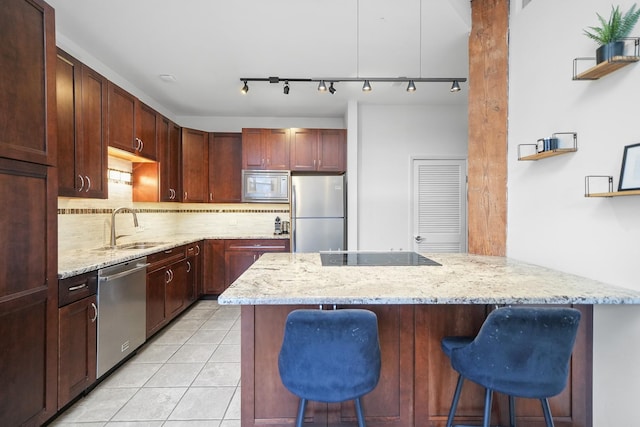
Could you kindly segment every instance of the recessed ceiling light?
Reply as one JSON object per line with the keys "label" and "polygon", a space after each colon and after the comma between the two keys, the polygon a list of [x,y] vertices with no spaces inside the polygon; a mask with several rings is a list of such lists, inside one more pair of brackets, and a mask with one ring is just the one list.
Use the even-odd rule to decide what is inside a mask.
{"label": "recessed ceiling light", "polygon": [[174,82],[176,81],[176,77],[174,75],[170,74],[163,74],[159,75],[159,77],[162,81],[167,82]]}

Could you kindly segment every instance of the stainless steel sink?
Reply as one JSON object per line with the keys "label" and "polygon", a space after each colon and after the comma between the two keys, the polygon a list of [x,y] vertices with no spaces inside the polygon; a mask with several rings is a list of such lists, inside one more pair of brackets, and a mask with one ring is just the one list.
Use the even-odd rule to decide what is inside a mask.
{"label": "stainless steel sink", "polygon": [[118,245],[117,244],[116,249],[147,249],[166,244],[166,242],[136,242],[132,243]]}
{"label": "stainless steel sink", "polygon": [[113,247],[109,246],[105,246],[95,249],[95,251],[102,251],[123,250],[134,250],[149,249],[154,247],[164,245],[168,242],[134,242],[132,243],[120,244]]}

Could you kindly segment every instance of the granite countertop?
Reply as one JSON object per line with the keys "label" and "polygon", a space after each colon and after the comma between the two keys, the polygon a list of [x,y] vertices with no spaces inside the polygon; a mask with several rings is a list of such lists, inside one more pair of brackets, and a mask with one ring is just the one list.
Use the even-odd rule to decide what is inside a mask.
{"label": "granite countertop", "polygon": [[322,266],[319,253],[270,253],[264,255],[231,285],[218,299],[219,304],[241,305],[318,304],[574,304],[640,304],[640,292],[502,257],[495,257],[466,254],[422,254],[443,265],[439,266],[374,267],[368,266]]}
{"label": "granite countertop", "polygon": [[[99,269],[180,246],[202,240],[215,239],[288,239],[289,235],[257,235],[219,234],[208,236],[197,236],[190,234],[180,234],[169,238],[149,239],[144,239],[145,242],[158,242],[158,245],[144,249],[112,249],[108,248],[80,249],[61,252],[58,255],[58,278],[62,279]],[[118,242],[119,246],[126,242]],[[125,243],[136,242],[134,240]]]}

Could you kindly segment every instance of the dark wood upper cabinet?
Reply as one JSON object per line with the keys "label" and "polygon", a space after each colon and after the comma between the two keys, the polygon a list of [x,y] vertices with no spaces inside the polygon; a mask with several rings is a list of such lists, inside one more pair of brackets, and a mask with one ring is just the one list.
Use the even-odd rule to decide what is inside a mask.
{"label": "dark wood upper cabinet", "polygon": [[181,136],[181,128],[170,120],[163,117],[159,121],[158,144],[160,167],[160,200],[165,202],[180,201],[182,195],[180,182],[181,164],[180,156],[181,152],[180,140]]}
{"label": "dark wood upper cabinet", "polygon": [[182,128],[182,187],[183,192],[182,197],[182,202],[207,202],[209,198],[208,183],[208,133],[201,131],[186,128]]}
{"label": "dark wood upper cabinet", "polygon": [[316,171],[318,139],[318,130],[314,129],[292,128],[290,135],[290,165],[292,171]]}
{"label": "dark wood upper cabinet", "polygon": [[158,158],[157,150],[158,130],[158,123],[161,117],[156,111],[142,102],[138,102],[136,111],[137,115],[137,128],[136,133],[140,142],[140,147],[138,150],[138,154],[150,160],[157,160]]}
{"label": "dark wood upper cabinet", "polygon": [[57,193],[61,196],[95,198],[107,198],[108,189],[107,182],[107,80],[102,76],[63,51],[58,50],[56,79],[57,99],[58,175],[59,188]]}
{"label": "dark wood upper cabinet", "polygon": [[242,152],[243,160],[242,165],[243,169],[264,170],[288,170],[290,165],[289,160],[290,153],[289,144],[290,139],[289,134],[289,129],[254,129],[248,128],[242,130]]}
{"label": "dark wood upper cabinet", "polygon": [[0,75],[4,77],[0,79],[0,157],[50,165],[56,165],[55,126],[56,97],[55,91],[56,56],[54,10],[42,0],[3,0],[0,16]]}
{"label": "dark wood upper cabinet", "polygon": [[211,133],[209,140],[209,201],[215,203],[241,203],[242,147],[242,134],[238,133]]}
{"label": "dark wood upper cabinet", "polygon": [[136,139],[136,124],[135,117],[136,105],[137,99],[132,95],[123,89],[114,84],[109,81],[108,88],[108,124],[109,146],[123,150],[127,152],[134,153],[138,147],[138,143]]}
{"label": "dark wood upper cabinet", "polygon": [[341,129],[303,129],[295,128],[291,130],[290,157],[291,171],[308,172],[344,172],[346,169],[346,131]]}
{"label": "dark wood upper cabinet", "polygon": [[57,173],[55,169],[57,156],[56,137],[56,105],[55,80],[56,58],[54,10],[42,0],[3,0],[0,10],[0,104],[0,226],[0,257],[3,261],[0,270],[0,336],[3,344],[0,353],[0,384],[5,385],[0,402],[0,418],[2,425],[43,425],[57,411],[57,335],[58,331],[57,294]]}

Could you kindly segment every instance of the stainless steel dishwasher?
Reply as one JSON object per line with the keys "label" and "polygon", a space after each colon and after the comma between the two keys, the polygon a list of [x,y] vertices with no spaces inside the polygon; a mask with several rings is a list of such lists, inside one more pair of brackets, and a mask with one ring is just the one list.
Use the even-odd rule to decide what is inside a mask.
{"label": "stainless steel dishwasher", "polygon": [[98,312],[97,335],[97,377],[98,379],[144,343],[146,336],[146,270],[147,264],[145,256],[130,261],[98,270],[98,287],[97,294]]}

